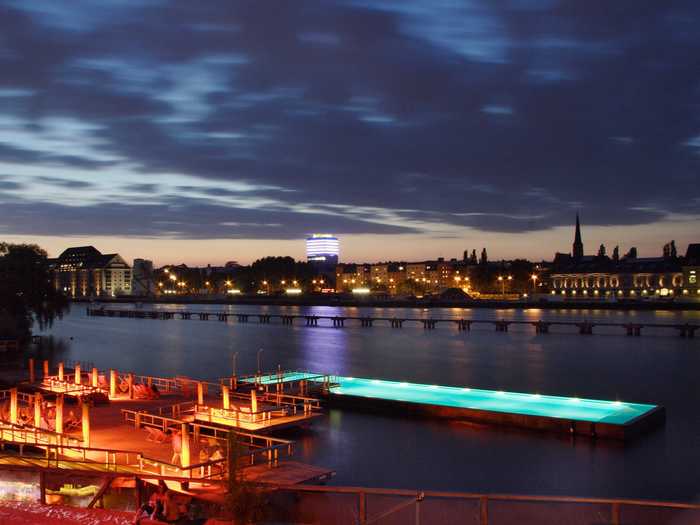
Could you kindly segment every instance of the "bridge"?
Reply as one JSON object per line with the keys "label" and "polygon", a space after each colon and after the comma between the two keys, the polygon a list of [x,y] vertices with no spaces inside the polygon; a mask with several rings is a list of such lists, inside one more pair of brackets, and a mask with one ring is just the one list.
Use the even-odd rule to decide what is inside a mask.
{"label": "bridge", "polygon": [[587,320],[575,321],[498,319],[493,320],[470,319],[405,317],[298,314],[281,313],[277,314],[257,314],[234,312],[179,311],[123,309],[87,308],[87,317],[111,317],[135,319],[169,320],[178,318],[184,320],[198,319],[203,321],[216,320],[222,322],[233,320],[239,323],[257,322],[259,324],[270,324],[274,321],[285,326],[301,325],[309,327],[326,326],[336,328],[343,328],[351,325],[369,329],[379,323],[397,329],[407,326],[421,327],[427,331],[436,329],[439,325],[456,327],[458,332],[469,332],[475,327],[481,326],[492,327],[498,332],[508,332],[511,327],[525,326],[533,328],[536,334],[549,334],[552,329],[565,328],[557,333],[577,333],[583,335],[593,335],[597,328],[615,328],[628,336],[637,337],[650,330],[659,330],[685,338],[694,338],[696,331],[700,330],[700,324],[671,322],[667,323],[649,323],[594,321]]}

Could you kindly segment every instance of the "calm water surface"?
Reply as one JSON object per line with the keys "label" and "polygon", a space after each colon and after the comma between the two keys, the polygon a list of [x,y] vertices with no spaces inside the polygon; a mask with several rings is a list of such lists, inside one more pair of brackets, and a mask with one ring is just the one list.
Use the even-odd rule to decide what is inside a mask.
{"label": "calm water surface", "polygon": [[[99,366],[157,375],[183,374],[213,380],[231,373],[232,354],[238,351],[238,372],[255,372],[257,351],[262,348],[263,368],[300,368],[351,376],[372,377],[426,383],[659,404],[667,408],[666,426],[627,445],[456,423],[333,410],[308,431],[294,433],[299,459],[337,470],[333,484],[461,491],[632,497],[687,500],[699,499],[700,487],[700,339],[682,339],[674,332],[646,332],[642,337],[626,337],[621,329],[599,329],[600,335],[582,336],[562,327],[558,333],[535,335],[533,327],[512,327],[509,333],[498,333],[484,326],[462,334],[447,326],[428,331],[410,325],[399,330],[377,325],[370,329],[350,326],[344,328],[267,325],[177,319],[166,321],[86,317],[84,307],[78,305],[49,332],[69,342],[62,358],[88,360]],[[620,322],[700,322],[700,312],[657,312],[442,309],[435,310],[366,308],[225,306],[203,305],[192,306],[160,305],[160,309],[206,311],[275,312],[445,318],[582,320]]]}

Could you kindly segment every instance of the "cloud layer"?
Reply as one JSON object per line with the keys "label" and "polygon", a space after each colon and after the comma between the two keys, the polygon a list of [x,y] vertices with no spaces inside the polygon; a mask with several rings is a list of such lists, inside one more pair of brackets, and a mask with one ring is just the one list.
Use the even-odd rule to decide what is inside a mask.
{"label": "cloud layer", "polygon": [[569,224],[578,210],[589,224],[620,226],[658,223],[673,214],[700,215],[700,67],[700,7],[696,1],[599,3],[547,0],[476,1],[402,0],[303,2],[155,1],[80,0],[69,5],[49,0],[4,0],[0,12],[0,234],[159,236],[196,239],[235,238],[290,239],[321,228],[340,234],[392,233],[458,236],[464,231],[527,232]]}

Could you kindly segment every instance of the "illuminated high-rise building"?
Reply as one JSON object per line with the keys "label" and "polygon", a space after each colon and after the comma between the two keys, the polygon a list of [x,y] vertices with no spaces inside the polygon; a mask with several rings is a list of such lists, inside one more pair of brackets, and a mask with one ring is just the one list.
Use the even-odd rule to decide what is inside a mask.
{"label": "illuminated high-rise building", "polygon": [[338,238],[330,234],[313,234],[306,239],[306,247],[307,261],[311,262],[322,263],[337,264],[339,259],[339,242]]}

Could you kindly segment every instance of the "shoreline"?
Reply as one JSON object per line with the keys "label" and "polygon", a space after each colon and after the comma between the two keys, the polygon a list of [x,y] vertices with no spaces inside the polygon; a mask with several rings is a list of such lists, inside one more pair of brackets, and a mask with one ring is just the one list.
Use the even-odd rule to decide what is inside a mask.
{"label": "shoreline", "polygon": [[700,302],[647,302],[629,301],[599,302],[593,301],[557,302],[544,300],[532,301],[471,300],[467,301],[455,301],[435,299],[407,300],[375,299],[365,298],[361,299],[329,298],[317,297],[301,298],[267,297],[263,298],[251,297],[242,297],[233,299],[190,297],[146,298],[132,297],[115,298],[71,299],[72,303],[80,304],[101,303],[128,304],[140,303],[145,304],[167,304],[240,305],[275,306],[316,306],[394,308],[450,308],[519,309],[576,310],[587,310],[596,309],[600,310],[675,311],[700,311]]}

